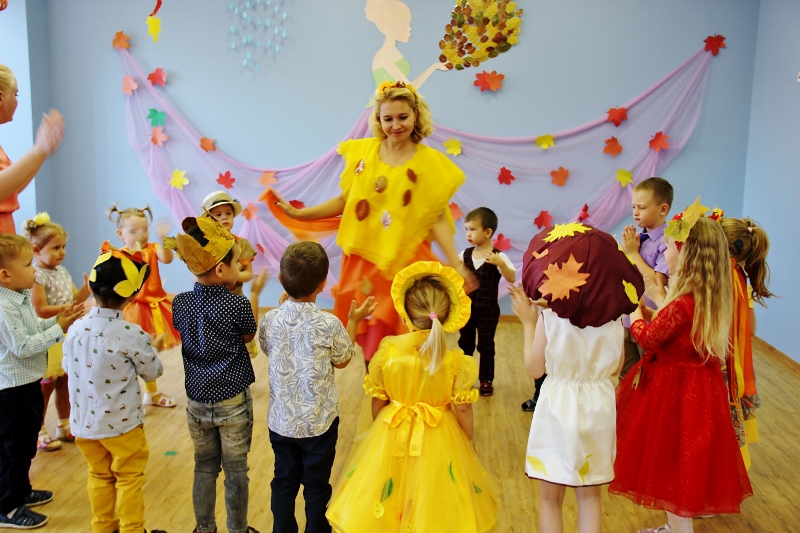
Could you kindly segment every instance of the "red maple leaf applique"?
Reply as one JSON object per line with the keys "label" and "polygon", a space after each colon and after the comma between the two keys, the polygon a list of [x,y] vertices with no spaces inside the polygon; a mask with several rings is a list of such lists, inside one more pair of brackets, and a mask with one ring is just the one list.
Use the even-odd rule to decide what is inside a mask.
{"label": "red maple leaf applique", "polygon": [[231,171],[227,171],[224,174],[219,172],[219,176],[216,181],[221,185],[228,189],[234,188],[233,187],[235,180],[231,175]]}
{"label": "red maple leaf applique", "polygon": [[559,167],[559,169],[551,171],[552,183],[560,186],[564,186],[570,174],[569,170],[563,167]]}
{"label": "red maple leaf applique", "polygon": [[623,150],[623,146],[619,144],[618,139],[613,136],[608,139],[604,140],[606,145],[603,150],[603,152],[615,157],[620,154]]}
{"label": "red maple leaf applique", "polygon": [[584,204],[584,205],[581,211],[578,216],[578,221],[581,222],[586,219],[590,216],[588,212],[588,204]]}
{"label": "red maple leaf applique", "polygon": [[617,108],[612,108],[607,111],[608,117],[607,122],[613,122],[618,128],[623,120],[628,120],[627,113],[627,108],[623,107]]}
{"label": "red maple leaf applique", "polygon": [[706,43],[705,50],[711,52],[714,56],[718,55],[720,48],[726,48],[725,42],[725,37],[721,35],[715,35],[713,36],[709,36],[703,41]]}
{"label": "red maple leaf applique", "polygon": [[301,209],[305,208],[305,204],[301,201],[297,200],[292,200],[288,203],[297,209]]}
{"label": "red maple leaf applique", "polygon": [[534,220],[534,224],[540,229],[544,227],[549,227],[552,223],[553,216],[546,210],[542,210],[539,214]]}
{"label": "red maple leaf applique", "polygon": [[452,201],[449,205],[449,206],[451,213],[452,216],[454,220],[458,220],[462,218],[463,217],[463,213],[457,203],[453,202]]}
{"label": "red maple leaf applique", "polygon": [[668,149],[670,145],[667,141],[670,136],[663,133],[664,132],[658,131],[649,142],[649,145],[654,151],[659,152],[663,149],[664,150]]}
{"label": "red maple leaf applique", "polygon": [[216,150],[215,143],[214,139],[205,137],[200,138],[200,146],[204,151],[208,152]]}
{"label": "red maple leaf applique", "polygon": [[502,167],[498,176],[499,183],[503,184],[510,185],[512,181],[516,179],[512,174],[510,170],[504,167]]}
{"label": "red maple leaf applique", "polygon": [[166,78],[166,74],[163,69],[159,67],[155,69],[152,73],[150,73],[147,77],[153,86],[159,85],[161,86],[165,86]]}
{"label": "red maple leaf applique", "polygon": [[495,70],[490,73],[484,70],[483,72],[476,74],[476,79],[474,82],[474,86],[480,87],[482,93],[488,89],[495,92],[503,87],[502,82],[504,78],[504,74],[498,74]]}
{"label": "red maple leaf applique", "polygon": [[511,247],[511,243],[510,239],[505,237],[502,233],[499,233],[495,239],[492,242],[495,248],[501,251],[508,251]]}

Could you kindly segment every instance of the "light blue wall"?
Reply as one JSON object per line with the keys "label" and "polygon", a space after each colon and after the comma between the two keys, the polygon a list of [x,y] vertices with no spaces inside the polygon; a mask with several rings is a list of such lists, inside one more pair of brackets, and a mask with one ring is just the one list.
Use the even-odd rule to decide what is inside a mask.
{"label": "light blue wall", "polygon": [[[49,0],[47,6],[52,104],[65,113],[69,136],[54,162],[58,172],[45,191],[39,191],[39,202],[72,232],[67,267],[76,275],[89,266],[100,241],[116,237],[102,210],[117,200],[124,206],[151,203],[158,215],[166,216],[127,143],[120,65],[110,42],[118,29],[131,35],[132,53],[144,70],[163,66],[168,73],[167,99],[201,132],[217,139],[218,146],[234,157],[252,165],[279,168],[314,159],[335,145],[355,122],[372,90],[371,60],[383,37],[363,16],[364,0],[286,0],[288,40],[276,58],[263,62],[263,74],[256,77],[241,67],[241,56],[228,47],[232,17],[227,2],[166,1],[160,12],[163,32],[157,44],[146,36],[147,5],[123,0]],[[676,188],[675,206],[685,206],[699,194],[707,201],[737,212],[742,206],[759,2],[755,0],[673,0],[667,3],[637,0],[523,0],[524,20],[520,45],[484,66],[505,74],[505,88],[496,94],[481,93],[473,86],[474,70],[435,73],[422,89],[439,124],[488,135],[521,136],[563,130],[589,121],[647,89],[703,46],[706,35],[725,34],[728,45],[713,62],[705,108],[691,143],[663,174]],[[412,65],[412,78],[437,59],[439,43],[453,0],[406,0],[413,13],[411,42],[399,46]],[[184,291],[192,281],[182,264],[172,264],[162,271],[169,291]],[[274,291],[263,298],[264,305],[273,304]]]}
{"label": "light blue wall", "polygon": [[800,264],[800,249],[794,236],[800,195],[800,86],[797,80],[800,69],[800,33],[797,26],[800,21],[800,2],[792,0],[762,0],[760,10],[747,165],[744,193],[743,215],[752,217],[762,225],[770,236],[771,250],[768,257],[772,278],[769,289],[781,297],[769,300],[769,309],[757,308],[758,334],[777,348],[795,359],[800,360],[796,337],[800,314],[800,286],[797,281]]}

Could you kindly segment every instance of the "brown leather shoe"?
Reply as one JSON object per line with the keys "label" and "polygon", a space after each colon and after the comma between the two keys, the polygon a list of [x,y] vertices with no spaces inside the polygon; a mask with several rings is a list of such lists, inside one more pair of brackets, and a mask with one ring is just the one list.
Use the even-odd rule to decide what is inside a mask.
{"label": "brown leather shoe", "polygon": [[480,396],[493,396],[493,386],[491,381],[482,381],[480,387],[479,392]]}

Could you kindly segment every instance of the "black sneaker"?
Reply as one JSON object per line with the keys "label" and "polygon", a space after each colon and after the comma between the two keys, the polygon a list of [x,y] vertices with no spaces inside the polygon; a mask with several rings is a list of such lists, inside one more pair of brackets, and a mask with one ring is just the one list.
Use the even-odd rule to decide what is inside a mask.
{"label": "black sneaker", "polygon": [[0,528],[23,529],[32,529],[40,527],[47,523],[48,517],[30,510],[25,505],[21,505],[10,518],[4,514],[0,514]]}
{"label": "black sneaker", "polygon": [[532,399],[527,399],[521,406],[523,411],[530,412],[536,411],[535,410],[537,402],[536,401]]}
{"label": "black sneaker", "polygon": [[32,492],[24,499],[23,504],[28,507],[32,507],[44,504],[49,502],[53,499],[54,495],[52,491],[36,490],[32,490]]}

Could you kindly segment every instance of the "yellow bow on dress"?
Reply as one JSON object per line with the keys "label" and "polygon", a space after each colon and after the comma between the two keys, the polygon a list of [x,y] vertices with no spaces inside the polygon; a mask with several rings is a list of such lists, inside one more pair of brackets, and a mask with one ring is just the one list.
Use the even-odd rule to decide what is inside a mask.
{"label": "yellow bow on dress", "polygon": [[413,405],[406,405],[392,400],[391,408],[383,421],[393,428],[399,428],[395,439],[394,456],[402,458],[408,445],[408,456],[420,457],[425,426],[436,427],[440,422],[449,406],[435,407],[425,403],[419,402]]}

